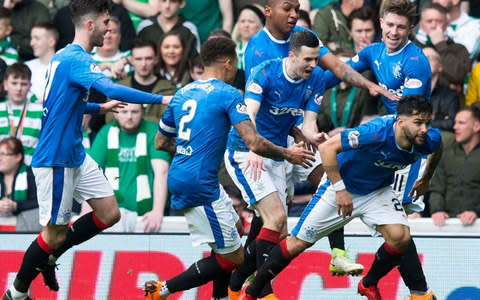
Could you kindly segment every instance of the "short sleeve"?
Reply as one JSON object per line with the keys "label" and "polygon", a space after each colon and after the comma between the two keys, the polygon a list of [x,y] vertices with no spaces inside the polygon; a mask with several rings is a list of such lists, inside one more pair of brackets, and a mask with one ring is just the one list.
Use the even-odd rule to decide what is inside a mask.
{"label": "short sleeve", "polygon": [[269,66],[264,63],[254,68],[251,75],[248,79],[246,86],[245,93],[245,99],[250,98],[261,102],[266,91],[268,87],[268,78],[267,74],[268,70],[265,69]]}
{"label": "short sleeve", "polygon": [[366,123],[361,125],[354,128],[348,129],[341,131],[341,142],[343,151],[345,151],[364,147],[370,145],[377,144],[383,142],[386,138],[385,126],[381,125],[385,123],[378,118]]}
{"label": "short sleeve", "polygon": [[421,95],[430,100],[431,80],[432,76],[430,67],[428,62],[425,57],[421,56],[417,56],[408,58],[409,62],[405,67],[403,71],[405,76],[405,80],[403,84],[404,88],[403,91],[402,96],[413,95]]}
{"label": "short sleeve", "polygon": [[229,117],[231,124],[234,125],[241,122],[246,120],[250,120],[249,116],[247,112],[246,106],[241,95],[237,90],[233,90],[230,94],[228,98],[229,98],[226,106],[226,111]]}
{"label": "short sleeve", "polygon": [[311,95],[306,104],[305,109],[305,110],[312,111],[316,113],[318,113],[320,110],[321,105],[325,91],[325,83],[323,79],[324,74],[318,66],[314,69],[318,71],[319,72],[313,71],[316,73],[313,81],[315,82],[314,88]]}

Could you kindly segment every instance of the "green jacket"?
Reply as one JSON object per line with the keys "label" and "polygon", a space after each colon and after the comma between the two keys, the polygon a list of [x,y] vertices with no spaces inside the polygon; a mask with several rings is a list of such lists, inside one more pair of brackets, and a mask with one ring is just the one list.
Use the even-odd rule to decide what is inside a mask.
{"label": "green jacket", "polygon": [[11,23],[13,30],[10,36],[12,41],[17,47],[18,53],[21,60],[28,60],[34,58],[32,49],[30,45],[30,35],[32,27],[36,24],[42,22],[49,22],[51,21],[48,8],[36,1],[30,0],[25,0],[15,5],[12,11],[12,18]]}
{"label": "green jacket", "polygon": [[[167,106],[163,104],[149,104],[145,105],[145,112],[144,119],[154,122],[158,124],[162,116],[165,111]],[[154,87],[152,91],[153,94],[168,95],[172,95],[176,92],[176,88],[173,83],[168,80],[163,79],[159,79]],[[117,83],[125,86],[132,87],[132,76],[125,77],[125,78],[117,82]],[[107,113],[106,118],[107,123],[111,122],[115,120],[112,113]]]}
{"label": "green jacket", "polygon": [[347,17],[341,12],[339,3],[334,3],[318,11],[313,22],[312,29],[317,33],[319,38],[325,46],[331,42],[335,43],[337,48],[346,48],[353,49],[353,42],[350,36],[347,21]]}
{"label": "green jacket", "polygon": [[429,201],[430,205],[430,210],[432,214],[436,212],[443,211],[447,213],[452,217],[456,217],[456,215],[465,211],[474,211],[480,217],[480,143],[467,156],[460,144],[455,143],[451,146],[444,149],[441,160],[432,179],[430,190],[431,192]]}

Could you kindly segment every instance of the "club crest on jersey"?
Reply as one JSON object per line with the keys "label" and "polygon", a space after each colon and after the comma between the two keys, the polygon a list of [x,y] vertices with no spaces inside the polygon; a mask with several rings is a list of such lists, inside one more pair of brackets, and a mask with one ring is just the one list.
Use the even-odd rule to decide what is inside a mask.
{"label": "club crest on jersey", "polygon": [[304,97],[304,101],[308,100],[309,99],[313,92],[310,86],[308,86],[305,92]]}
{"label": "club crest on jersey", "polygon": [[236,108],[237,112],[244,114],[247,114],[247,109],[245,104],[240,103],[236,105]]}
{"label": "club crest on jersey", "polygon": [[393,68],[393,74],[396,79],[402,78],[400,77],[402,76],[401,71],[402,67],[401,62],[397,62]]}
{"label": "club crest on jersey", "polygon": [[324,96],[319,93],[317,93],[314,98],[314,102],[318,105],[321,105],[322,103],[323,97]]}
{"label": "club crest on jersey", "polygon": [[102,71],[98,65],[92,63],[90,66],[90,70],[95,73],[101,73]]}
{"label": "club crest on jersey", "polygon": [[349,131],[348,137],[348,141],[351,148],[357,148],[359,145],[359,135],[360,135],[359,131],[355,130],[350,132]]}
{"label": "club crest on jersey", "polygon": [[406,78],[405,83],[405,87],[412,89],[420,88],[423,84],[421,80],[414,78]]}
{"label": "club crest on jersey", "polygon": [[257,94],[262,94],[263,90],[263,88],[258,84],[254,82],[251,82],[247,88],[247,91]]}

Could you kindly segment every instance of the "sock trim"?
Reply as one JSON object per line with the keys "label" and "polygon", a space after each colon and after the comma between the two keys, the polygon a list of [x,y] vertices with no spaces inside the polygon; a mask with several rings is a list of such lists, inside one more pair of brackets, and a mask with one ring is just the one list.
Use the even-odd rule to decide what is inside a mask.
{"label": "sock trim", "polygon": [[51,247],[45,242],[40,233],[37,238],[37,243],[42,250],[49,254],[51,254],[53,253],[55,249]]}
{"label": "sock trim", "polygon": [[92,217],[93,221],[98,228],[102,230],[107,228],[111,226],[106,224],[97,217],[93,211],[92,213]]}
{"label": "sock trim", "polygon": [[294,258],[294,256],[293,255],[289,253],[287,246],[287,239],[283,239],[279,244],[282,255],[285,259],[290,260]]}
{"label": "sock trim", "polygon": [[264,240],[275,244],[279,243],[280,239],[280,232],[268,229],[269,228],[262,227],[258,236],[257,235],[257,240]]}
{"label": "sock trim", "polygon": [[392,246],[385,242],[384,245],[384,247],[387,253],[393,256],[400,256],[406,253],[404,252],[406,251],[401,251],[392,247]]}
{"label": "sock trim", "polygon": [[231,273],[232,271],[238,267],[238,265],[223,257],[218,254],[215,254],[215,258],[217,262],[223,270],[227,272],[227,273]]}

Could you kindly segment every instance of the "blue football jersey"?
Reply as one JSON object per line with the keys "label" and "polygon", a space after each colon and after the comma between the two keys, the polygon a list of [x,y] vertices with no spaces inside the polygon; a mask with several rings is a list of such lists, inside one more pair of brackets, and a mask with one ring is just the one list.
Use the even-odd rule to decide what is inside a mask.
{"label": "blue football jersey", "polygon": [[[261,102],[260,107],[255,120],[257,131],[264,137],[276,145],[284,147],[287,145],[287,138],[290,130],[296,123],[299,117],[303,116],[303,110],[307,110],[317,112],[319,111],[325,88],[323,77],[324,71],[319,67],[315,67],[309,79],[294,80],[286,73],[286,63],[287,57],[282,59],[275,59],[267,61],[255,67],[247,83],[247,87],[245,93],[245,99],[249,98]],[[232,129],[229,137],[228,148],[235,151],[249,151],[236,130]]]}
{"label": "blue football jersey", "polygon": [[[431,80],[432,76],[430,66],[428,60],[425,56],[420,48],[410,41],[401,49],[392,53],[388,53],[385,45],[383,42],[371,44],[360,51],[357,55],[350,59],[347,63],[360,73],[368,69],[374,73],[379,85],[400,97],[410,95],[420,95],[427,99],[430,99],[431,89]],[[392,114],[396,113],[396,101],[392,101],[382,95],[382,100],[385,106],[387,114]],[[327,89],[338,84],[339,80],[328,70],[325,76]]]}
{"label": "blue football jersey", "polygon": [[218,172],[225,150],[228,133],[232,125],[249,119],[241,94],[233,87],[217,79],[210,79],[205,81],[196,81],[187,85],[178,91],[172,99],[160,122],[159,131],[167,137],[176,137],[176,150],[168,173],[168,186],[172,196],[172,204],[175,209],[183,209],[207,204],[219,199],[219,187]]}
{"label": "blue football jersey", "polygon": [[394,125],[398,117],[389,115],[389,116],[380,117],[357,127],[345,130],[340,133],[343,152],[337,156],[338,160],[340,173],[347,189],[351,193],[365,195],[383,187],[388,186],[393,183],[395,171],[402,169],[413,163],[421,158],[436,151],[441,146],[441,136],[439,130],[434,128],[430,128],[427,134],[425,141],[422,145],[413,145],[410,150],[404,150],[397,145],[395,138]]}
{"label": "blue football jersey", "polygon": [[[290,37],[286,40],[281,40],[277,39],[270,33],[266,27],[265,27],[249,39],[249,41],[244,55],[245,65],[245,78],[248,79],[251,71],[254,67],[267,60],[278,58],[283,58],[288,56],[290,43],[289,44]],[[329,52],[328,48],[323,46],[320,40],[320,51],[319,58],[323,57],[327,53]],[[294,32],[298,31],[309,30],[300,26],[295,26],[290,35],[291,36]],[[318,36],[312,30],[311,32]]]}
{"label": "blue football jersey", "polygon": [[81,123],[87,104],[88,92],[96,80],[105,77],[90,55],[79,44],[70,44],[60,51],[52,58],[47,73],[47,82],[43,104],[42,128],[39,137],[39,141],[32,159],[32,167],[49,167],[54,166],[71,168],[80,166],[84,161],[85,153],[82,143],[82,132]]}

